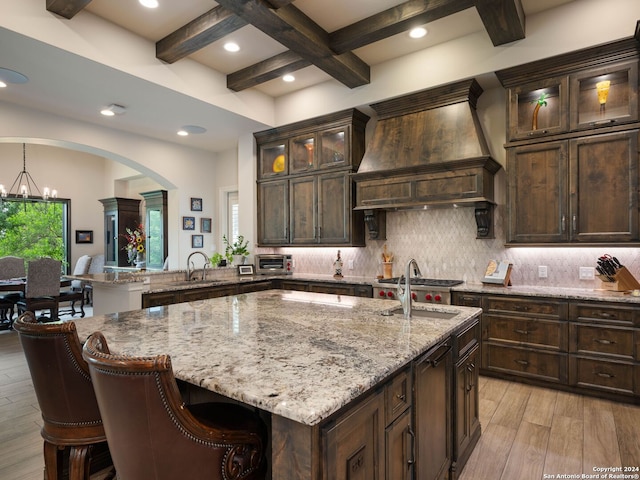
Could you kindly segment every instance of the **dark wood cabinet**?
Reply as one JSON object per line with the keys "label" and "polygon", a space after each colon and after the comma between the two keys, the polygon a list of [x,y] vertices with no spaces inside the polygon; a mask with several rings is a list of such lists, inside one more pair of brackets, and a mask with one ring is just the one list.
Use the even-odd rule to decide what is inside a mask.
{"label": "dark wood cabinet", "polygon": [[385,479],[392,480],[411,480],[414,478],[413,471],[414,471],[413,432],[411,410],[406,410],[398,419],[385,429],[385,445],[386,449],[385,456]]}
{"label": "dark wood cabinet", "polygon": [[495,72],[508,91],[507,126],[508,220],[507,244],[545,244],[554,243],[599,244],[604,243],[625,245],[640,241],[639,223],[638,138],[639,127],[638,100],[638,62],[640,51],[639,43],[628,39]]}
{"label": "dark wood cabinet", "polygon": [[414,410],[416,443],[415,448],[415,477],[424,480],[437,480],[449,478],[452,456],[452,424],[451,420],[452,398],[452,350],[450,341],[445,341],[425,353],[414,365],[414,397],[413,406]]}
{"label": "dark wood cabinet", "polygon": [[112,266],[121,267],[130,266],[125,248],[127,242],[125,237],[126,229],[135,230],[140,224],[140,200],[125,198],[116,197],[99,200],[103,205],[104,213],[104,246],[105,266]]}
{"label": "dark wood cabinet", "polygon": [[307,291],[317,293],[323,293],[339,295],[344,295],[368,298],[373,298],[373,287],[368,284],[355,284],[340,282],[327,282],[283,279],[277,281],[277,287],[286,290]]}
{"label": "dark wood cabinet", "polygon": [[[488,375],[542,385],[618,401],[640,404],[640,314],[635,304],[520,296],[453,292],[452,304],[482,307],[481,373]],[[463,373],[458,369],[458,379]]]}
{"label": "dark wood cabinet", "polygon": [[548,142],[511,148],[508,152],[508,200],[509,210],[508,243],[622,243],[640,240],[638,206],[638,129],[621,132],[596,135],[563,141]]}
{"label": "dark wood cabinet", "polygon": [[364,133],[368,117],[357,110],[352,109],[254,134],[258,145],[258,244],[267,246],[311,245],[364,246],[364,217],[362,212],[354,211],[354,191],[351,175],[358,167],[364,152]]}

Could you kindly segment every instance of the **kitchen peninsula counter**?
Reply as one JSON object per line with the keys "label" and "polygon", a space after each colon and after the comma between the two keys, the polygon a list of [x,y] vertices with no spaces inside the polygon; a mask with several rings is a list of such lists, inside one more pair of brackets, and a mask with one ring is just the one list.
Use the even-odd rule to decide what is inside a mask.
{"label": "kitchen peninsula counter", "polygon": [[[137,356],[170,354],[176,378],[270,413],[272,420],[272,434],[283,438],[273,438],[273,443],[290,442],[288,431],[293,423],[301,427],[317,451],[319,430],[324,421],[387,380],[430,348],[476,319],[482,311],[478,308],[445,306],[420,307],[432,311],[457,313],[450,319],[414,318],[406,321],[401,315],[385,316],[379,314],[390,307],[389,301],[293,291],[270,290],[265,291],[87,318],[76,322],[81,340],[96,330],[103,332],[113,353]],[[273,468],[282,474],[289,459],[276,459],[282,452],[273,451]],[[274,470],[274,478],[317,478],[289,474],[278,476]],[[315,449],[311,444],[295,447]]]}

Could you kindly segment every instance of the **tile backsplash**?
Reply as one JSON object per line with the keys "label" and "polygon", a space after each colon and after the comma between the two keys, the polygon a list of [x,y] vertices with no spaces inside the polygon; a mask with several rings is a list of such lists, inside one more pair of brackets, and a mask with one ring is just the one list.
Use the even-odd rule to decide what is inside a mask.
{"label": "tile backsplash", "polygon": [[[387,211],[387,240],[366,240],[366,247],[332,248],[283,248],[276,251],[293,254],[296,273],[327,275],[333,274],[333,263],[339,248],[344,263],[343,274],[346,278],[353,276],[375,277],[379,269],[384,245],[394,256],[394,275],[401,275],[408,260],[415,257],[424,277],[447,279],[459,279],[475,283],[480,282],[490,259],[504,260],[514,263],[511,278],[513,285],[573,287],[580,288],[599,288],[600,280],[579,280],[579,267],[595,267],[597,258],[605,252],[615,256],[627,267],[636,278],[640,279],[640,248],[576,247],[547,247],[531,248],[527,247],[505,248],[504,215],[507,209],[501,205],[494,210],[495,239],[476,239],[476,226],[473,208],[437,208],[421,210]],[[547,278],[538,278],[538,266],[547,266]],[[270,252],[274,249],[258,249],[262,252]],[[348,268],[351,260],[353,264],[353,269]]]}

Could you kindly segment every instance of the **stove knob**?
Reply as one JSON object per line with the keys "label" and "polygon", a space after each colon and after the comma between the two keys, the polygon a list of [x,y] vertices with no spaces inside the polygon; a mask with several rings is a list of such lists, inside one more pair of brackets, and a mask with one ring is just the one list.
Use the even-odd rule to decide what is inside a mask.
{"label": "stove knob", "polygon": [[435,295],[434,299],[435,299],[436,302],[440,302],[442,299],[441,295]]}
{"label": "stove knob", "polygon": [[412,292],[412,300],[417,301],[417,294],[414,292]]}
{"label": "stove knob", "polygon": [[380,298],[381,297],[385,297],[385,293],[382,289],[379,293]]}
{"label": "stove knob", "polygon": [[425,298],[427,301],[431,301],[432,300],[432,296],[431,294],[427,294],[426,293]]}
{"label": "stove knob", "polygon": [[387,295],[389,298],[393,298],[394,297],[394,293],[392,291],[388,291],[387,294]]}

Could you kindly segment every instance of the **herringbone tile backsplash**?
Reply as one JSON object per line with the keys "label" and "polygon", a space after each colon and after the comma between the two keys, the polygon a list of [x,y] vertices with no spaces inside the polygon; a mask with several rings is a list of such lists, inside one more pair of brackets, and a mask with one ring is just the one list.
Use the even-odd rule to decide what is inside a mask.
{"label": "herringbone tile backsplash", "polygon": [[[588,288],[599,288],[599,280],[579,280],[579,267],[595,267],[597,258],[605,252],[615,256],[640,280],[640,248],[581,247],[505,248],[504,216],[505,206],[497,206],[494,213],[495,239],[476,239],[476,226],[473,208],[448,208],[387,212],[387,240],[366,240],[366,247],[340,248],[344,264],[343,273],[347,279],[351,276],[375,277],[378,271],[384,244],[394,256],[394,275],[402,274],[407,261],[412,258],[416,258],[424,277],[448,279],[459,279],[476,283],[481,281],[487,264],[492,259],[509,261],[514,264],[511,278],[514,285],[548,286]],[[276,251],[293,254],[297,273],[333,275],[333,264],[338,248],[284,248]],[[538,266],[547,266],[548,278],[538,278]],[[353,270],[349,270],[349,260],[353,260]],[[260,252],[270,252],[274,249],[259,249]]]}

